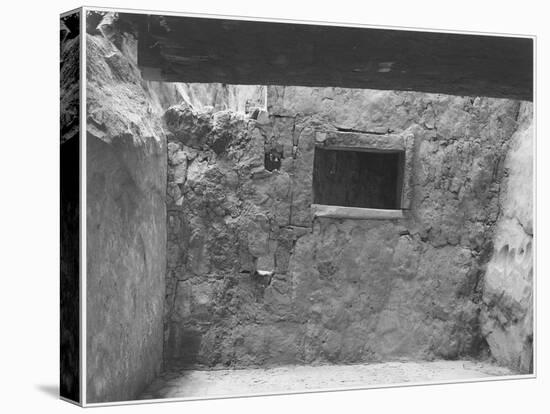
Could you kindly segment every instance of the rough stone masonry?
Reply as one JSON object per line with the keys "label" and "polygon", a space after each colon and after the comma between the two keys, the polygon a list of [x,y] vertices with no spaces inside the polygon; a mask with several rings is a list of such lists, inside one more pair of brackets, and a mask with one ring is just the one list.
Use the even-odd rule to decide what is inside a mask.
{"label": "rough stone masonry", "polygon": [[[485,279],[488,261],[495,269],[494,245],[507,225],[503,216],[517,195],[508,182],[521,182],[525,189],[521,196],[529,197],[529,176],[514,166],[510,148],[511,142],[532,140],[528,133],[517,134],[530,126],[531,104],[512,100],[356,89],[268,86],[267,112],[260,111],[256,118],[229,111],[197,110],[186,103],[172,107],[163,115],[168,133],[168,224],[165,359],[167,367],[263,366],[288,364],[345,363],[407,359],[485,357],[496,348],[503,363],[527,373],[531,339],[528,320],[531,278],[527,269],[522,274],[524,291],[516,301],[513,289]],[[413,136],[410,210],[402,220],[350,220],[313,217],[311,207],[315,131],[347,131],[383,135],[407,134]],[[265,156],[274,152],[281,155],[280,169],[265,169]],[[525,240],[522,256],[526,267],[533,261]],[[532,157],[527,150],[516,156],[528,168]],[[500,310],[515,322],[497,322],[494,313]]]}

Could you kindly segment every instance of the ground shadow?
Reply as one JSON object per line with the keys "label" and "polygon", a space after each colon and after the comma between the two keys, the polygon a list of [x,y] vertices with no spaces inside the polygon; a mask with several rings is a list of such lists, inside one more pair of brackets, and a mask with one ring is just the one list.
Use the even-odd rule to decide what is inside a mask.
{"label": "ground shadow", "polygon": [[36,385],[36,389],[47,395],[56,399],[60,398],[59,392],[59,388],[58,384],[38,384],[40,385]]}

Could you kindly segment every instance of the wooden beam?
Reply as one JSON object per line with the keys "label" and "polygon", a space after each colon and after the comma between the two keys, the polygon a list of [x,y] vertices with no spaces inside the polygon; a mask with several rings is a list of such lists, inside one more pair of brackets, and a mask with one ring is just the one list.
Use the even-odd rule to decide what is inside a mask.
{"label": "wooden beam", "polygon": [[361,208],[355,207],[337,206],[316,204],[312,204],[311,207],[314,217],[322,217],[344,219],[356,219],[373,220],[393,219],[391,220],[400,219],[404,219],[405,217],[403,210],[397,209],[393,210],[385,209]]}
{"label": "wooden beam", "polygon": [[533,95],[533,39],[523,38],[437,33],[395,30],[229,20],[224,19],[145,15],[132,15],[133,21],[139,21],[138,62],[146,79],[175,82],[216,82],[236,84],[268,84],[400,90],[409,90],[469,96],[485,96],[531,100]]}

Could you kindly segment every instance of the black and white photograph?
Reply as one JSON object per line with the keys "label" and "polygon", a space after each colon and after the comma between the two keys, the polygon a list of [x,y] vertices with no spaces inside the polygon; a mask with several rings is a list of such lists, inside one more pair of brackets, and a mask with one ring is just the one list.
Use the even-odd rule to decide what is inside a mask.
{"label": "black and white photograph", "polygon": [[7,11],[3,76],[12,96],[3,99],[6,106],[6,161],[1,162],[7,197],[2,207],[6,234],[3,308],[6,412],[23,410],[62,413],[90,407],[97,411],[254,413],[363,411],[377,413],[535,413],[547,386],[545,315],[544,193],[545,140],[543,100],[545,39],[540,8],[526,4],[470,2],[437,6],[432,2],[383,4],[262,2],[101,2],[94,6],[64,1],[52,6],[29,5],[27,13]]}
{"label": "black and white photograph", "polygon": [[489,379],[533,375],[533,38],[273,22],[84,8],[61,17],[61,312],[61,396],[86,405],[139,400],[214,398]]}

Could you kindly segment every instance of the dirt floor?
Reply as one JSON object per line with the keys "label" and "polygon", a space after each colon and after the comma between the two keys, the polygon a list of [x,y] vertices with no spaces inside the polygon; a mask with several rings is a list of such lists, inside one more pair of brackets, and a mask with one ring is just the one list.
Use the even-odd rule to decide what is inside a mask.
{"label": "dirt floor", "polygon": [[282,393],[320,390],[354,388],[395,384],[430,382],[476,379],[497,376],[513,375],[514,373],[505,368],[486,363],[466,361],[441,361],[423,362],[396,362],[350,365],[300,366],[290,366],[273,368],[212,370],[184,370],[177,372],[167,372],[158,377],[140,398],[144,399],[167,398],[193,398]]}

